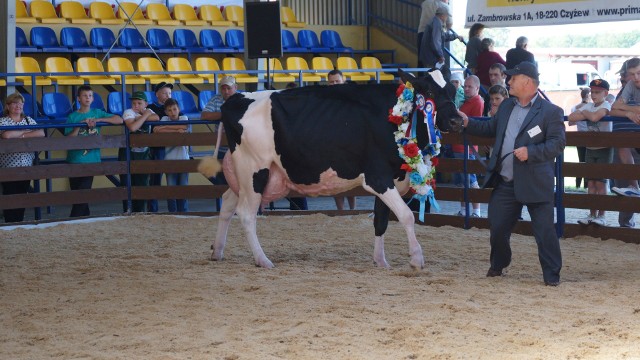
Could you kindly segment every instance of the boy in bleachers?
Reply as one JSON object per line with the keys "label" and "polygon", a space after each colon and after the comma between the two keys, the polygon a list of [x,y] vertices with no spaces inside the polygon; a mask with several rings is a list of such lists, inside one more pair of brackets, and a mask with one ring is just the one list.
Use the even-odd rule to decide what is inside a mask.
{"label": "boy in bleachers", "polygon": [[500,105],[503,101],[509,97],[508,91],[505,86],[499,85],[494,85],[488,90],[490,101],[490,108],[487,113],[490,118],[495,115]]}
{"label": "boy in bleachers", "polygon": [[[151,133],[151,125],[146,121],[158,121],[160,117],[147,107],[148,103],[146,94],[142,91],[137,91],[130,97],[132,108],[124,111],[123,118],[125,125],[129,130],[131,134],[147,134]],[[149,147],[130,147],[130,158],[132,161],[137,160],[147,160],[151,159]],[[149,174],[131,174],[131,186],[149,186]],[[144,212],[146,209],[146,200],[132,200],[132,212]],[[126,161],[126,156],[125,149],[121,148],[119,152],[119,161]],[[121,185],[126,183],[126,175],[121,175]],[[123,203],[123,210],[127,212],[127,204],[125,200]]]}
{"label": "boy in bleachers", "polygon": [[[609,90],[609,85],[607,81],[600,79],[594,79],[590,84],[592,102],[586,104],[576,111],[569,115],[568,119],[571,125],[583,120],[587,125],[587,131],[598,132],[612,132],[612,122],[608,121],[599,121],[604,117],[608,115],[611,108],[611,104],[605,100]],[[606,164],[612,163],[614,153],[612,147],[586,147],[585,162],[589,164],[603,163]],[[592,208],[589,215],[585,218],[578,220],[578,223],[583,225],[594,224],[602,226],[606,226],[606,222],[604,217],[605,211]],[[607,195],[606,178],[599,179],[588,179],[587,185],[589,194]]]}
{"label": "boy in bleachers", "polygon": [[455,105],[458,110],[464,102],[465,98],[463,87],[464,80],[462,72],[453,72],[451,76],[450,81],[456,89],[456,94],[453,100]]}
{"label": "boy in bleachers", "polygon": [[[176,99],[167,99],[164,104],[164,110],[166,115],[160,119],[160,122],[167,121],[186,121],[189,119],[184,115],[180,115],[180,109]],[[189,160],[188,146],[172,146],[165,148],[165,155],[164,160]],[[188,185],[188,173],[166,173],[167,186],[178,186]],[[160,125],[153,128],[153,133],[184,133],[188,132],[188,125]],[[167,202],[169,212],[188,212],[188,203],[186,199],[168,199]]]}
{"label": "boy in bleachers", "polygon": [[[67,123],[72,124],[84,123],[87,127],[69,127],[64,129],[64,136],[98,136],[100,132],[99,122],[104,122],[112,124],[122,124],[123,120],[120,116],[111,114],[99,109],[92,109],[91,105],[93,101],[93,92],[91,87],[87,85],[83,85],[78,88],[77,93],[77,100],[80,105],[79,109],[69,115]],[[66,159],[68,163],[73,164],[99,163],[101,160],[100,148],[90,149],[68,150]],[[70,190],[91,189],[93,181],[93,176],[83,176],[81,177],[69,177]],[[90,212],[89,206],[86,202],[81,204],[73,204],[70,215],[70,217],[88,216]]]}
{"label": "boy in bleachers", "polygon": [[[156,96],[157,102],[149,104],[148,107],[161,118],[165,116],[165,102],[170,99],[172,94],[173,84],[164,82],[157,83],[153,89]],[[163,160],[165,155],[164,152],[165,147],[151,147],[150,150],[152,160]],[[158,174],[150,174],[149,186],[160,186],[162,181],[162,173]],[[158,201],[154,199],[147,201],[147,208],[149,212],[158,212]]]}

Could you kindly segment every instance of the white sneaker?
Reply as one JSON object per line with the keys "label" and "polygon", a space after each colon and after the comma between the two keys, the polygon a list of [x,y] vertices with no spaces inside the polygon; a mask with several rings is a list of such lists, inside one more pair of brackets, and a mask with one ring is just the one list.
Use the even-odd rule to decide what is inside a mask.
{"label": "white sneaker", "polygon": [[596,225],[603,226],[607,226],[607,223],[603,216],[599,216],[599,217],[594,218],[591,222]]}
{"label": "white sneaker", "polygon": [[625,196],[640,197],[640,189],[633,187],[620,188],[616,187],[612,187],[611,190],[614,193],[621,196]]}
{"label": "white sneaker", "polygon": [[577,222],[582,225],[588,225],[596,218],[590,215],[585,218],[581,219],[580,218]]}

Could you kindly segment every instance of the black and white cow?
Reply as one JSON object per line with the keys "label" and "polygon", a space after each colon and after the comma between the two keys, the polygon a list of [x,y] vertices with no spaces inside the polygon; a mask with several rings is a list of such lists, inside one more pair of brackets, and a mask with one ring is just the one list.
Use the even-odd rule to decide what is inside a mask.
{"label": "black and white cow", "polygon": [[[389,110],[397,103],[396,85],[369,84],[365,85],[345,84],[334,86],[311,86],[276,92],[239,93],[228,99],[222,107],[222,120],[230,149],[221,165],[230,187],[224,194],[216,238],[213,244],[212,260],[222,260],[231,217],[237,212],[241,220],[257,266],[269,268],[274,266],[264,253],[256,234],[256,215],[261,205],[286,196],[291,189],[309,196],[334,195],[360,186],[376,196],[374,212],[375,241],[374,250],[374,261],[377,266],[388,267],[384,252],[384,234],[388,224],[389,210],[393,211],[408,235],[411,267],[419,269],[424,267],[423,253],[414,233],[414,215],[401,197],[409,188],[394,136],[397,126],[388,121]],[[420,79],[402,72],[403,80],[412,82],[416,93],[435,100],[437,112],[437,124],[441,131],[448,131],[450,121],[460,120],[451,98],[455,91],[437,70]],[[426,146],[426,128],[421,120],[417,132],[420,147]],[[205,166],[199,168],[207,176],[214,175]]]}

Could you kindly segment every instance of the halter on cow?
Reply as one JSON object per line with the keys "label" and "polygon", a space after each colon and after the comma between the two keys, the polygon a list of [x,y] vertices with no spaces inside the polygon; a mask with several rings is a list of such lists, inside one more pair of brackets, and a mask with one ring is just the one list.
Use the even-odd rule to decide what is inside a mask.
{"label": "halter on cow", "polygon": [[[388,224],[389,210],[393,211],[407,233],[412,267],[419,269],[424,267],[423,253],[414,233],[414,215],[401,197],[409,188],[409,179],[402,167],[404,161],[400,156],[394,133],[398,131],[398,126],[389,121],[389,110],[397,103],[396,85],[369,84],[365,85],[346,84],[333,86],[310,86],[278,92],[265,92],[236,94],[227,100],[222,108],[223,123],[230,149],[223,162],[223,171],[231,188],[224,193],[216,238],[213,244],[212,260],[222,260],[231,217],[237,212],[241,220],[257,266],[269,268],[274,266],[263,252],[256,234],[256,216],[260,205],[286,196],[290,190],[311,196],[334,195],[360,186],[376,196],[374,210],[375,243],[373,260],[378,267],[389,267],[384,254],[384,234]],[[412,82],[417,98],[432,99],[439,114],[436,118],[437,128],[448,132],[450,121],[461,121],[451,98],[454,90],[437,69],[422,79],[400,71],[403,80]],[[428,145],[428,128],[422,120],[423,111],[419,111],[415,133],[421,150]],[[206,169],[204,160],[200,170],[207,176],[212,176],[219,168],[212,171]]]}

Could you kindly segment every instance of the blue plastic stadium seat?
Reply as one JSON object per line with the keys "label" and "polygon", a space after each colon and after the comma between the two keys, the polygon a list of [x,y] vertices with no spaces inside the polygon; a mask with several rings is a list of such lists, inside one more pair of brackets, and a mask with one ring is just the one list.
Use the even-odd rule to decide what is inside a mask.
{"label": "blue plastic stadium seat", "polygon": [[108,94],[107,100],[108,112],[112,114],[122,115],[125,110],[131,108],[131,101],[129,92],[125,93],[125,103],[123,107],[122,98],[122,92],[112,92]]}
{"label": "blue plastic stadium seat", "polygon": [[155,103],[157,103],[157,98],[154,91],[144,91],[146,95],[148,102],[148,104]]}
{"label": "blue plastic stadium seat", "polygon": [[[208,51],[215,52],[220,52],[225,53],[232,52],[236,52],[236,50],[226,46],[223,42],[221,34],[217,30],[213,29],[204,29],[200,31],[199,37],[200,41],[200,45]],[[175,32],[174,37],[175,39]]]}
{"label": "blue plastic stadium seat", "polygon": [[125,49],[130,52],[150,52],[151,50],[146,46],[145,41],[140,32],[136,29],[125,28],[121,30],[121,35],[119,41],[119,45]]}
{"label": "blue plastic stadium seat", "polygon": [[321,33],[321,43],[323,47],[328,47],[330,50],[338,52],[353,52],[353,48],[344,46],[341,40],[339,33],[333,30],[323,30]]}
{"label": "blue plastic stadium seat", "polygon": [[330,52],[330,49],[327,47],[322,47],[315,32],[311,30],[302,29],[298,33],[298,42],[299,46],[307,49],[307,51],[316,52]]}
{"label": "blue plastic stadium seat", "polygon": [[98,51],[105,52],[109,50],[112,45],[114,46],[111,51],[121,53],[127,51],[117,44],[115,44],[116,40],[115,36],[112,30],[108,28],[92,28],[90,31],[90,41],[92,46],[98,49]]}
{"label": "blue plastic stadium seat", "polygon": [[207,50],[201,47],[195,34],[192,30],[186,29],[176,29],[173,34],[173,41],[176,48],[190,52],[204,52]]}
{"label": "blue plastic stadium seat", "polygon": [[31,45],[35,47],[39,50],[43,52],[67,52],[66,48],[60,46],[56,35],[53,29],[46,27],[33,27],[30,32]]}
{"label": "blue plastic stadium seat", "polygon": [[60,30],[60,37],[61,45],[70,51],[75,52],[96,52],[97,48],[90,46],[85,34],[85,33],[82,29],[75,27],[65,27]]}
{"label": "blue plastic stadium seat", "polygon": [[146,39],[150,46],[151,45],[156,52],[172,52],[175,50],[170,37],[167,31],[163,29],[159,28],[154,28],[152,29],[148,29],[146,33]]}
{"label": "blue plastic stadium seat", "polygon": [[[91,105],[90,107],[93,109],[99,109],[105,111],[106,111],[106,109],[104,105],[104,103],[100,95],[96,92],[93,93],[94,100]],[[76,101],[75,106],[76,104],[76,109],[80,109],[80,103]]]}
{"label": "blue plastic stadium seat", "polygon": [[240,52],[244,52],[244,31],[237,29],[230,29],[225,32],[225,42],[227,46],[231,48]]}
{"label": "blue plastic stadium seat", "polygon": [[68,116],[72,111],[71,103],[65,94],[57,92],[51,93],[44,93],[42,96],[42,104],[44,113],[50,121],[66,121]]}
{"label": "blue plastic stadium seat", "polygon": [[305,48],[298,46],[297,42],[293,33],[289,30],[283,29],[281,32],[283,52],[307,52],[309,51]]}
{"label": "blue plastic stadium seat", "polygon": [[27,93],[21,93],[25,101],[24,104],[23,110],[25,114],[26,115],[31,117],[37,120],[42,118],[41,105],[37,103],[36,104],[35,114],[38,114],[34,116],[33,101],[33,97],[31,94]]}
{"label": "blue plastic stadium seat", "polygon": [[206,106],[206,105],[211,98],[216,95],[216,91],[212,90],[201,90],[198,97],[199,105],[200,110],[203,110]]}
{"label": "blue plastic stadium seat", "polygon": [[181,112],[185,115],[191,120],[198,119],[200,118],[200,112],[197,107],[193,94],[187,91],[177,91],[173,91],[170,97],[174,99],[178,102]]}
{"label": "blue plastic stadium seat", "polygon": [[22,52],[37,52],[37,48],[34,47],[30,45],[23,29],[19,27],[16,27],[16,44],[15,42],[16,50],[16,51],[19,57]]}

